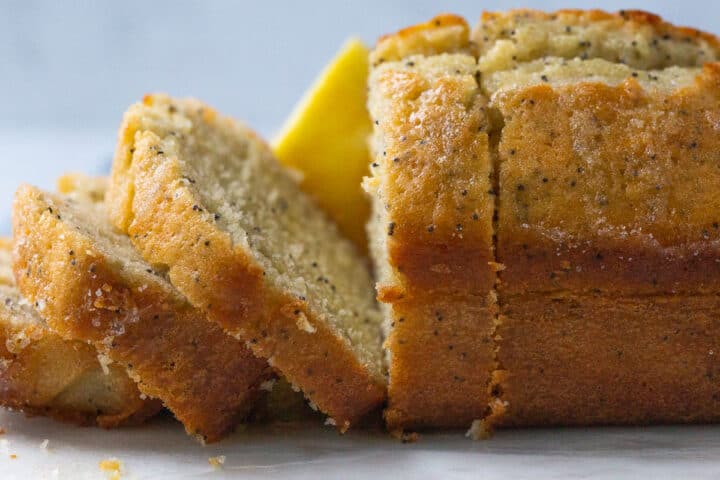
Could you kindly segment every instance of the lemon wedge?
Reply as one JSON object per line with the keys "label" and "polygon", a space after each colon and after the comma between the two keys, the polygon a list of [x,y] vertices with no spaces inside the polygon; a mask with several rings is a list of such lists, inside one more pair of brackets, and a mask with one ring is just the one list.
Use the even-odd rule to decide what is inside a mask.
{"label": "lemon wedge", "polygon": [[369,71],[368,49],[359,39],[349,39],[321,74],[296,107],[273,144],[274,152],[281,162],[302,174],[301,188],[312,196],[318,204],[337,224],[341,232],[354,241],[362,253],[367,251],[365,227],[369,213],[369,202],[361,188],[362,177],[368,174],[370,155],[367,142],[372,130],[372,123],[366,108],[367,90],[367,79]]}

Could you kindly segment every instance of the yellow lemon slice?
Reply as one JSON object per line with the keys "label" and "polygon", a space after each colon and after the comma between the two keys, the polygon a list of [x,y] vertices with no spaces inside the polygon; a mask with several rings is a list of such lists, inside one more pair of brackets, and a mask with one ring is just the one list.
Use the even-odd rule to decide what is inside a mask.
{"label": "yellow lemon slice", "polygon": [[349,39],[296,107],[273,144],[274,152],[281,162],[303,174],[301,186],[338,225],[341,232],[354,241],[362,252],[367,252],[365,226],[369,213],[369,204],[361,187],[362,178],[368,173],[370,158],[367,142],[372,130],[372,123],[366,108],[369,49],[356,39]]}

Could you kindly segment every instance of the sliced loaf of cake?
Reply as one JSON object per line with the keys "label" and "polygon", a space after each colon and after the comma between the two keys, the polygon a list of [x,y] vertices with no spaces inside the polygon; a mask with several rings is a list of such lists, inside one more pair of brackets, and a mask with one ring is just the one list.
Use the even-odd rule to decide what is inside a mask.
{"label": "sliced loaf of cake", "polygon": [[296,180],[276,162],[268,146],[251,131],[195,100],[175,100],[163,95],[151,95],[129,109],[121,126],[108,203],[115,225],[127,233],[143,256],[156,268],[166,269],[171,282],[213,321],[247,343],[258,356],[264,358],[304,394],[342,431],[384,402],[385,393],[379,312],[375,303],[369,270],[350,242],[340,236],[333,225],[298,187]]}
{"label": "sliced loaf of cake", "polygon": [[387,305],[389,372],[389,406],[386,416],[391,427],[410,428],[461,425],[477,412],[476,434],[496,425],[527,425],[717,421],[720,395],[715,383],[717,323],[711,312],[717,309],[719,278],[714,191],[720,183],[712,153],[716,147],[717,64],[701,65],[719,58],[718,39],[706,33],[669,24],[646,12],[563,11],[552,13],[518,10],[484,14],[467,42],[464,20],[445,15],[380,39],[373,54],[369,107],[375,123],[373,176],[365,184],[374,197],[375,215],[370,227],[372,248],[380,277],[379,296]]}
{"label": "sliced loaf of cake", "polygon": [[106,208],[78,195],[67,196],[50,194],[29,186],[21,186],[16,195],[13,214],[15,248],[14,269],[20,291],[40,310],[51,328],[66,339],[91,343],[102,354],[104,363],[114,362],[128,372],[145,395],[161,400],[184,425],[188,432],[207,442],[218,440],[244,418],[254,403],[260,387],[271,375],[266,362],[258,359],[242,344],[205,319],[164,277],[164,272],[152,269],[135,250],[127,236],[116,231],[108,221]]}
{"label": "sliced loaf of cake", "polygon": [[503,265],[498,286],[500,313],[497,330],[498,362],[505,373],[495,390],[508,407],[505,415],[494,419],[498,425],[566,425],[718,421],[720,392],[714,379],[720,366],[714,358],[719,325],[714,316],[720,282],[714,192],[720,184],[712,154],[718,140],[713,118],[719,110],[717,65],[696,68],[720,58],[719,40],[704,32],[672,25],[647,12],[562,11],[551,13],[524,10],[484,14],[475,30],[483,92],[488,96],[497,144],[497,261]]}

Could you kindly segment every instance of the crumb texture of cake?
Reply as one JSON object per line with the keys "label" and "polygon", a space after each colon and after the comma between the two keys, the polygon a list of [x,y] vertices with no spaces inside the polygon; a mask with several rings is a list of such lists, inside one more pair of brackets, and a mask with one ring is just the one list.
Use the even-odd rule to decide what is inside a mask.
{"label": "crumb texture of cake", "polygon": [[291,174],[278,164],[267,145],[252,131],[195,100],[176,100],[163,95],[150,95],[127,111],[120,131],[108,203],[115,224],[130,235],[136,247],[153,266],[166,268],[171,282],[211,319],[248,344],[259,357],[265,358],[323,412],[333,418],[342,431],[384,402],[385,380],[381,342],[380,314],[374,298],[371,277],[362,257],[300,189]]}
{"label": "crumb texture of cake", "polygon": [[595,58],[644,70],[662,69],[670,66],[695,67],[717,60],[720,55],[720,44],[715,36],[695,29],[674,26],[647,12],[629,10],[612,13],[596,10],[565,10],[549,13],[533,10],[511,10],[507,12],[485,12],[473,30],[472,37],[478,49],[480,70],[484,73],[511,69],[519,64],[546,57],[577,58],[583,60]]}
{"label": "crumb texture of cake", "polygon": [[565,59],[557,57],[547,57],[542,59],[521,64],[512,69],[490,73],[483,76],[482,85],[485,92],[491,96],[503,91],[510,91],[534,85],[548,84],[555,87],[580,83],[592,83],[616,86],[632,78],[644,90],[660,90],[666,92],[672,92],[680,87],[691,85],[700,72],[700,68],[674,66],[659,70],[638,70],[623,64],[614,63],[603,59]]}
{"label": "crumb texture of cake", "polygon": [[494,296],[493,227],[494,196],[485,100],[477,82],[477,63],[470,51],[467,24],[457,17],[442,16],[381,39],[372,56],[385,59],[371,71],[369,107],[374,124],[372,177],[365,180],[365,187],[373,198],[373,218],[369,226],[371,247],[378,275],[378,297],[384,304],[387,352],[389,367],[389,403],[385,416],[390,430],[432,427],[468,427],[474,419],[481,418],[488,408],[490,375],[495,367],[492,337],[496,308]]}
{"label": "crumb texture of cake", "polygon": [[142,399],[139,391],[124,369],[112,364],[104,371],[98,360],[97,351],[85,342],[65,340],[50,330],[37,312],[20,294],[15,286],[11,268],[11,240],[0,238],[0,405],[20,410],[30,415],[43,415],[82,425],[96,425],[107,428],[139,423],[156,413],[162,407],[158,401]]}
{"label": "crumb texture of cake", "polygon": [[267,363],[255,357],[245,346],[211,323],[165,280],[162,273],[154,270],[144,262],[127,237],[113,228],[108,220],[104,204],[95,204],[85,195],[54,195],[29,186],[21,186],[16,195],[13,214],[15,242],[14,270],[21,293],[38,307],[50,327],[65,339],[89,342],[100,352],[103,363],[120,366],[135,380],[140,391],[149,397],[161,400],[184,425],[188,433],[208,442],[219,440],[248,414],[258,395],[260,384],[271,376]]}

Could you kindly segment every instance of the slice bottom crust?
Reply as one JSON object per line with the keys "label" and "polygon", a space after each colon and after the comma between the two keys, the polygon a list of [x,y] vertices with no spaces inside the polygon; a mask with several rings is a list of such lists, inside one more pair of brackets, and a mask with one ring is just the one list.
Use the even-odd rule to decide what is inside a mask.
{"label": "slice bottom crust", "polygon": [[489,374],[494,368],[494,360],[491,336],[495,309],[493,304],[489,308],[485,299],[450,298],[440,301],[423,302],[410,299],[393,304],[390,313],[393,325],[386,342],[391,353],[389,394],[390,402],[385,412],[385,419],[390,430],[407,429],[421,429],[441,426],[445,428],[466,428],[475,420],[484,417],[491,401],[491,393],[488,388]]}

